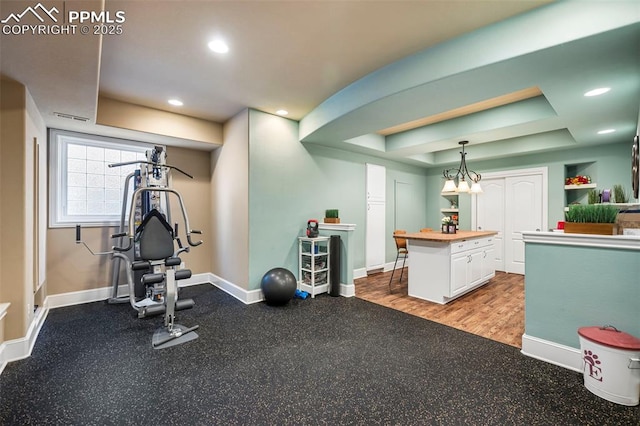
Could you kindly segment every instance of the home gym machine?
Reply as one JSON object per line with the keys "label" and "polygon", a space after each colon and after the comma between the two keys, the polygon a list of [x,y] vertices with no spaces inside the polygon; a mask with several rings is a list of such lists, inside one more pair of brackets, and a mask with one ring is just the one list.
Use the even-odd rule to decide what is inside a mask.
{"label": "home gym machine", "polygon": [[[80,225],[76,226],[76,243],[82,243],[93,255],[112,255],[112,297],[108,299],[109,303],[119,303],[128,301],[137,312],[139,318],[154,315],[164,314],[164,326],[154,333],[152,344],[155,349],[165,348],[199,338],[195,331],[198,325],[188,328],[175,323],[175,311],[194,307],[193,299],[178,299],[178,281],[191,278],[191,271],[180,267],[182,263],[179,254],[201,244],[203,241],[193,241],[190,235],[202,233],[191,229],[182,198],[178,192],[170,188],[171,180],[170,171],[176,170],[191,178],[191,176],[176,167],[165,164],[166,155],[161,146],[147,152],[147,161],[134,161],[122,163],[110,164],[109,167],[118,167],[134,164],[139,165],[138,169],[126,177],[121,218],[118,233],[111,236],[118,239],[118,244],[113,246],[110,252],[95,253],[82,241]],[[177,202],[186,231],[188,246],[183,246],[178,233],[178,223],[171,227],[170,202],[173,196]],[[118,292],[121,262],[124,262],[129,296],[118,297]],[[136,179],[132,197],[128,198],[128,191],[132,179]],[[127,205],[129,205],[127,221]]]}

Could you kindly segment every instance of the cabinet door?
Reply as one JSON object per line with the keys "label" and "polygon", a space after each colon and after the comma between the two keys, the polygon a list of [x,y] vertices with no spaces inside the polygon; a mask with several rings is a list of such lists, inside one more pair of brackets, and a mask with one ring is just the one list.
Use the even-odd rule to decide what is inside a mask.
{"label": "cabinet door", "polygon": [[366,163],[366,180],[367,202],[385,202],[386,194],[386,168],[383,166]]}
{"label": "cabinet door", "polygon": [[482,281],[487,280],[495,276],[495,264],[494,260],[495,256],[494,251],[494,246],[484,247],[482,261]]}
{"label": "cabinet door", "polygon": [[482,267],[484,250],[480,249],[474,251],[469,254],[470,258],[469,267],[469,278],[468,286],[470,287],[474,286],[482,281]]}
{"label": "cabinet door", "polygon": [[376,269],[384,267],[385,259],[385,203],[377,203],[367,202],[366,244],[366,270]]}
{"label": "cabinet door", "polygon": [[454,255],[451,258],[451,271],[450,292],[449,296],[452,297],[466,290],[469,281],[468,276],[470,258],[468,252]]}

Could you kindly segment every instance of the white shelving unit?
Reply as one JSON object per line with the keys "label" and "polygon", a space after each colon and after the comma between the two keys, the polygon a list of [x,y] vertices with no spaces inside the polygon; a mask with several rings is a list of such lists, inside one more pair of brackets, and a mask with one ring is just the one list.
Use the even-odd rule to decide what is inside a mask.
{"label": "white shelving unit", "polygon": [[[458,205],[458,199],[459,193],[455,192],[441,192],[441,196],[447,199],[447,200],[451,205],[454,201],[456,206]],[[449,215],[454,214],[458,215],[460,209],[456,208],[449,207],[447,208],[441,208],[440,210],[443,215]],[[454,223],[458,226],[459,220]]]}
{"label": "white shelving unit", "polygon": [[329,243],[330,237],[319,236],[315,238],[299,237],[299,275],[298,288],[311,294],[312,298],[321,293],[328,292],[330,281],[330,247]]}

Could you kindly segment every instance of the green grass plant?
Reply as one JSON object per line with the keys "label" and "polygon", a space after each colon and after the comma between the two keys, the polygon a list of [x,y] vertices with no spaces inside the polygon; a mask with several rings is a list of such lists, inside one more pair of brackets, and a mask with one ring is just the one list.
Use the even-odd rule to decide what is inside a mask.
{"label": "green grass plant", "polygon": [[590,205],[571,205],[565,215],[566,222],[587,223],[615,223],[618,213],[618,208],[610,205],[594,204]]}
{"label": "green grass plant", "polygon": [[613,186],[614,203],[628,203],[630,197],[628,192],[626,191],[622,185],[618,184],[617,184]]}
{"label": "green grass plant", "polygon": [[327,209],[325,212],[325,217],[328,218],[339,218],[339,210],[337,209]]}

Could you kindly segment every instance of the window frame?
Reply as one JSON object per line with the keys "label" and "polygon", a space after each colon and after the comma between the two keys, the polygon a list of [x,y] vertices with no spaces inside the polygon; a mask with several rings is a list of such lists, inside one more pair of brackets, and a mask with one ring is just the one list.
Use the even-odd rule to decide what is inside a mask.
{"label": "window frame", "polygon": [[121,214],[113,215],[69,215],[66,211],[68,187],[67,182],[67,148],[69,144],[83,145],[87,147],[96,147],[141,153],[148,151],[159,144],[152,144],[103,136],[58,129],[49,129],[49,228],[62,228],[73,227],[79,224],[85,227],[108,227],[119,226]]}

